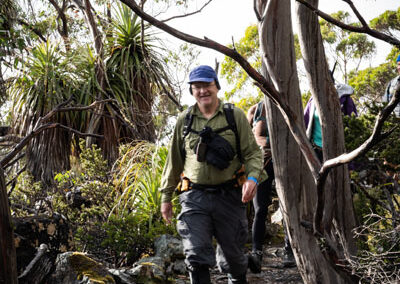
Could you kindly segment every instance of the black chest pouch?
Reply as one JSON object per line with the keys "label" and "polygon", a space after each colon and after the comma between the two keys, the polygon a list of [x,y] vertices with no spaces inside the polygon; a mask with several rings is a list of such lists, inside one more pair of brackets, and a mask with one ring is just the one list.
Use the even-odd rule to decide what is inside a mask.
{"label": "black chest pouch", "polygon": [[216,167],[221,170],[226,169],[229,165],[230,161],[234,158],[235,153],[234,150],[229,142],[218,134],[213,131],[210,127],[206,127],[199,132],[199,141],[195,147],[195,152],[197,156],[197,161],[202,162],[206,161],[207,163],[212,165]]}

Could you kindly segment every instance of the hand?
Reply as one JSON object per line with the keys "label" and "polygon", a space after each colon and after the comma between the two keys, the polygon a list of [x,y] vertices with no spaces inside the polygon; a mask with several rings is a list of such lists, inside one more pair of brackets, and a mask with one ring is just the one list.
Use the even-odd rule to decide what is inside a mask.
{"label": "hand", "polygon": [[252,180],[246,180],[242,187],[242,202],[245,203],[246,203],[253,199],[256,193],[257,189],[257,184]]}
{"label": "hand", "polygon": [[173,211],[172,208],[173,207],[171,202],[166,202],[161,204],[161,213],[163,218],[168,225],[170,225],[172,222]]}

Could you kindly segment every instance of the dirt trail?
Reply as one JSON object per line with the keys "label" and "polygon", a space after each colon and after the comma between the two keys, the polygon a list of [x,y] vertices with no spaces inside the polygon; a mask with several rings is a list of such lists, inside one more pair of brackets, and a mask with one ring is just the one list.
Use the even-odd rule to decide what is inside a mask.
{"label": "dirt trail", "polygon": [[[296,267],[287,268],[283,266],[281,260],[282,250],[282,246],[265,246],[264,253],[262,268],[262,272],[258,274],[254,274],[250,272],[247,275],[248,283],[251,284],[263,283],[274,284],[303,284],[301,277]],[[227,284],[227,279],[226,275],[220,274],[216,268],[212,272],[212,283],[217,284]]]}

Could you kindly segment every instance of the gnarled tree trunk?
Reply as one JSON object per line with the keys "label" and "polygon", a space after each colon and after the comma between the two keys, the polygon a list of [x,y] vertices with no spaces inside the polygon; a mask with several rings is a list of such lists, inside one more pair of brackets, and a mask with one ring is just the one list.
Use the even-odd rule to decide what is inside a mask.
{"label": "gnarled tree trunk", "polygon": [[0,284],[18,284],[17,277],[16,254],[15,250],[13,234],[13,227],[11,222],[11,218],[6,189],[3,169],[0,166]]}
{"label": "gnarled tree trunk", "polygon": [[[349,250],[353,253],[353,248],[350,230],[356,226],[352,207],[347,168],[342,166],[332,173],[324,189],[323,210],[323,235],[317,239],[313,234],[312,225],[308,230],[304,224],[313,224],[317,201],[317,193],[316,184],[295,140],[289,130],[280,112],[272,103],[268,101],[267,106],[268,125],[270,133],[277,191],[287,229],[299,270],[305,283],[353,283],[351,277],[335,264],[334,257],[344,258],[344,252]],[[296,114],[296,119],[303,120],[303,113],[297,73],[291,17],[290,0],[258,0],[256,8],[260,16],[259,29],[261,51],[264,56],[263,61],[266,67],[264,75],[270,77],[275,86]],[[318,104],[324,101],[323,107],[319,106],[323,128],[324,157],[332,157],[343,152],[344,146],[343,132],[338,99],[332,82],[329,82],[329,75],[319,31],[318,22],[308,22],[302,16],[300,26],[307,30],[309,60],[315,62],[315,67],[320,69],[319,73],[310,73],[313,94]],[[322,252],[322,245],[320,241],[327,241],[333,255]],[[319,100],[315,97],[318,93]],[[308,67],[307,72],[311,71]]]}

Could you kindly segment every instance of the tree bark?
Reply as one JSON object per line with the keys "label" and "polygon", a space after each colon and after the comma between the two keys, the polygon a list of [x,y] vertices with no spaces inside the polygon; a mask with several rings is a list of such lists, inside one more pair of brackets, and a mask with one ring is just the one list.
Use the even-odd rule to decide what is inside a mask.
{"label": "tree bark", "polygon": [[[268,99],[267,108],[268,124],[271,142],[277,191],[287,231],[295,256],[299,270],[305,283],[353,283],[346,273],[341,272],[333,261],[331,255],[323,252],[323,247],[319,241],[328,241],[329,247],[334,249],[333,256],[343,256],[339,240],[333,236],[336,231],[345,239],[352,237],[348,234],[342,235],[343,231],[340,227],[348,216],[344,216],[344,206],[348,205],[352,214],[351,196],[345,194],[349,188],[348,171],[343,167],[334,174],[324,188],[321,198],[323,213],[324,234],[316,238],[311,230],[306,228],[303,224],[312,224],[318,200],[316,184],[296,142],[285,123],[280,111]],[[260,45],[263,55],[263,62],[266,66],[264,75],[269,76],[275,87],[284,96],[283,101],[287,101],[294,113],[296,118],[303,120],[303,113],[297,73],[289,0],[257,0],[257,7],[260,17],[259,27]],[[342,126],[338,99],[332,83],[327,83],[329,76],[319,32],[319,28],[303,21],[301,25],[309,29],[310,37],[310,44],[307,48],[311,55],[310,60],[318,60],[316,65],[320,68],[319,73],[310,75],[318,78],[319,84],[314,84],[312,89],[314,93],[324,97],[325,108],[320,111],[324,136],[324,157],[332,157],[337,153],[343,153],[344,147],[343,130],[338,131]],[[350,222],[344,226],[353,229],[355,222],[350,213]],[[342,210],[339,220],[333,218]],[[330,128],[326,127],[329,120]]]}
{"label": "tree bark", "polygon": [[10,211],[6,189],[3,169],[0,166],[0,284],[18,284],[17,275],[16,255],[13,234],[13,228],[11,220],[11,216]]}
{"label": "tree bark", "polygon": [[[318,18],[318,17],[307,8],[300,4],[296,4],[300,43],[311,91],[320,115],[323,137],[323,149],[324,161],[339,156],[345,152],[344,141],[344,134],[341,111],[338,96],[332,80],[330,79],[329,68],[326,60]],[[324,187],[325,200],[319,200],[319,205],[323,203],[323,207],[322,226],[327,232],[332,233],[337,229],[343,237],[343,252],[354,255],[356,251],[352,230],[356,227],[356,220],[354,212],[350,187],[350,180],[347,166],[343,165],[334,169],[330,172],[331,184]],[[308,0],[314,6],[318,6],[318,0]],[[341,249],[339,245],[336,249],[338,253]],[[345,257],[342,255],[339,252],[340,257]]]}

